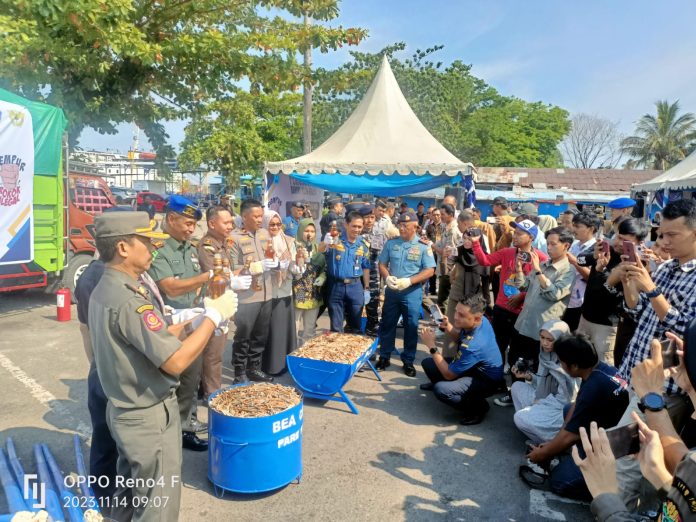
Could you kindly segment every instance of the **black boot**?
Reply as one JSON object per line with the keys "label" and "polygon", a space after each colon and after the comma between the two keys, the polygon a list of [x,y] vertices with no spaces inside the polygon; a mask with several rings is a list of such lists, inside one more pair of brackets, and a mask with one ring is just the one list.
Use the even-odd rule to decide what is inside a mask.
{"label": "black boot", "polygon": [[250,381],[259,382],[264,382],[271,383],[275,380],[273,377],[267,374],[260,369],[247,370],[247,376]]}

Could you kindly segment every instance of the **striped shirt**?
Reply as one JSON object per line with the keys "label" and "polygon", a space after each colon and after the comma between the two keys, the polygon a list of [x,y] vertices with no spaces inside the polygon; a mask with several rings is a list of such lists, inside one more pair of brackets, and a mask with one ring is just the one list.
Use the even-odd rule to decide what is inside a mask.
{"label": "striped shirt", "polygon": [[[677,260],[668,261],[659,266],[653,276],[654,283],[662,292],[670,306],[665,319],[661,322],[644,291],[640,292],[638,303],[634,309],[624,307],[636,319],[638,323],[635,333],[630,342],[618,373],[630,384],[632,368],[650,356],[650,345],[653,338],[663,339],[665,332],[670,331],[683,337],[690,322],[696,315],[696,258],[685,263],[680,266]],[[681,392],[671,377],[666,384],[667,394],[673,394]]]}

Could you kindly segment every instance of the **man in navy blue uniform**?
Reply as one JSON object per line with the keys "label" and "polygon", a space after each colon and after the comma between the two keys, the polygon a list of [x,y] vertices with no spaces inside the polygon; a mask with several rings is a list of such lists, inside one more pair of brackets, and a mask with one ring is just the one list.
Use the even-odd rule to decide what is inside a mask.
{"label": "man in navy blue uniform", "polygon": [[360,333],[360,322],[362,307],[370,300],[369,287],[369,247],[366,241],[362,238],[363,218],[360,213],[354,211],[347,213],[345,229],[337,239],[328,235],[320,248],[325,251],[328,277],[328,308],[332,332],[344,332],[344,320],[346,324],[346,331],[353,333]]}
{"label": "man in navy blue uniform", "polygon": [[417,374],[413,365],[417,348],[418,336],[418,323],[422,302],[422,283],[432,276],[436,265],[431,247],[417,237],[418,219],[414,212],[406,211],[399,216],[398,226],[400,237],[387,241],[379,257],[379,273],[386,282],[385,296],[380,327],[380,356],[376,368],[384,371],[390,364],[390,356],[395,347],[396,328],[399,317],[403,317],[404,329],[404,349],[401,356],[404,373],[412,378]]}
{"label": "man in navy blue uniform", "polygon": [[434,330],[425,327],[421,333],[422,341],[429,349],[432,356],[423,360],[422,366],[430,382],[419,386],[424,390],[433,390],[437,399],[461,411],[463,416],[460,424],[471,425],[480,423],[490,407],[486,398],[494,393],[503,379],[503,370],[502,357],[498,349],[492,326],[484,315],[487,303],[480,294],[474,294],[463,299],[457,304],[453,326],[445,316],[439,326],[450,338],[458,342],[457,355],[453,358],[444,358],[437,350]]}

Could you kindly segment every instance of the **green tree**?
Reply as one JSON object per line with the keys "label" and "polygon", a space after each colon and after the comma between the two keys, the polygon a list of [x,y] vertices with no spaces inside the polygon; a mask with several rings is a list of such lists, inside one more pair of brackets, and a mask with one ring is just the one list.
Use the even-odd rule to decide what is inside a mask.
{"label": "green tree", "polygon": [[401,61],[394,58],[393,54],[406,48],[404,43],[395,43],[374,54],[351,51],[353,60],[334,71],[318,70],[315,74],[319,96],[315,106],[313,135],[315,144],[323,142],[345,121],[360,101],[368,88],[384,54],[390,57],[390,65],[409,104],[428,130],[447,148],[460,159],[470,161],[476,165],[497,166],[562,167],[562,159],[557,149],[559,144],[570,128],[568,113],[563,109],[538,102],[530,103],[518,98],[502,96],[495,89],[471,74],[471,67],[458,60],[445,67],[431,58],[442,46],[417,51],[408,59]]}
{"label": "green tree", "polygon": [[306,27],[294,18],[306,10],[317,20],[331,20],[338,15],[337,0],[0,0],[0,67],[3,71],[0,85],[26,96],[60,106],[65,110],[70,122],[69,131],[73,145],[86,125],[104,133],[115,133],[118,122],[134,122],[142,129],[162,159],[174,155],[162,121],[188,117],[205,103],[229,96],[233,85],[245,78],[254,92],[283,89],[297,89],[308,74],[295,58],[306,45],[326,53],[345,44],[357,44],[366,34],[362,29],[314,25]]}
{"label": "green tree", "polygon": [[258,171],[264,161],[278,160],[299,155],[301,151],[302,119],[302,96],[294,93],[250,93],[239,89],[233,95],[210,103],[197,112],[185,130],[185,138],[181,145],[182,151],[179,157],[179,164],[185,170],[194,170],[202,164],[211,169],[220,170],[235,187],[241,174]]}
{"label": "green tree", "polygon": [[638,120],[635,131],[635,135],[625,138],[622,142],[622,151],[635,160],[633,165],[663,170],[668,169],[686,157],[696,147],[696,116],[691,112],[681,114],[678,100],[671,104],[665,100],[656,102],[657,115],[646,114]]}

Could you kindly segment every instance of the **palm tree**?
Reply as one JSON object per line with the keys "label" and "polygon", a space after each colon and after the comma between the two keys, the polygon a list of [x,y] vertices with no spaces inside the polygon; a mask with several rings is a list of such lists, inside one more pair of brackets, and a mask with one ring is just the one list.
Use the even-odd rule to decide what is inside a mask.
{"label": "palm tree", "polygon": [[692,113],[679,114],[680,110],[678,100],[671,104],[665,100],[656,102],[657,116],[646,114],[638,120],[634,136],[628,137],[622,140],[621,147],[624,153],[635,159],[634,165],[662,170],[666,170],[683,159],[693,150],[696,143],[696,116]]}

